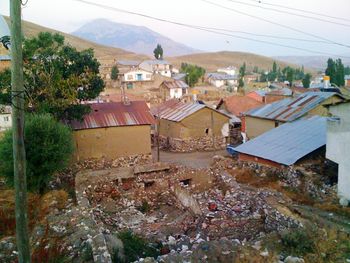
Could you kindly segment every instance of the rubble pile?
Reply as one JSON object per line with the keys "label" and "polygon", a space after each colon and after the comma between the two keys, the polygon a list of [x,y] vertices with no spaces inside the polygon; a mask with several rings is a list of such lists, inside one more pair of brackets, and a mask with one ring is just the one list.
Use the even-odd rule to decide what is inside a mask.
{"label": "rubble pile", "polygon": [[205,136],[198,138],[193,138],[185,139],[173,138],[161,136],[159,137],[160,145],[161,149],[166,150],[173,152],[186,152],[205,151],[209,151],[225,149],[226,145],[225,138],[221,136],[215,136],[214,141],[215,145],[213,147],[213,137],[208,135],[209,136]]}

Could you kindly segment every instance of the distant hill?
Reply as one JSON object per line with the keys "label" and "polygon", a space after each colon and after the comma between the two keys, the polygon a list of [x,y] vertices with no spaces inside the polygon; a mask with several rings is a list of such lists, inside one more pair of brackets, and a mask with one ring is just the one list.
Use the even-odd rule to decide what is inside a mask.
{"label": "distant hill", "polygon": [[72,33],[72,35],[100,44],[113,47],[121,48],[129,51],[153,56],[153,51],[157,44],[161,44],[165,55],[170,56],[175,56],[196,53],[196,50],[183,44],[174,41],[166,37],[143,26],[138,26],[113,22],[105,19],[96,19],[84,25],[80,28]]}
{"label": "distant hill", "polygon": [[[274,58],[282,61],[296,64],[301,66],[302,64],[305,67],[311,68],[316,70],[320,70],[322,71],[326,69],[327,65],[327,61],[329,57],[325,56],[278,56]],[[346,65],[350,66],[350,58],[346,59],[347,58],[343,59],[342,60],[345,65]],[[336,59],[336,58],[337,57],[333,58]]]}
{"label": "distant hill", "polygon": [[[57,32],[64,35],[66,43],[68,43],[73,46],[80,50],[91,48],[95,50],[95,56],[103,63],[109,63],[115,59],[129,59],[133,60],[146,59],[149,57],[141,54],[135,54],[135,53],[118,48],[110,47],[102,45],[68,34],[52,29],[35,24],[27,21],[23,21],[22,24],[23,30],[26,37],[32,37],[38,35],[39,32],[51,32],[53,33]],[[9,17],[4,18],[9,22]]]}
{"label": "distant hill", "polygon": [[291,66],[292,67],[298,67],[297,65],[290,63],[282,62],[272,58],[251,53],[241,52],[223,51],[219,52],[201,53],[183,56],[174,57],[166,58],[174,64],[179,67],[182,61],[183,62],[199,65],[204,68],[208,71],[214,71],[219,68],[231,65],[238,68],[245,62],[248,70],[252,70],[256,66],[260,69],[267,70],[271,69],[274,60],[281,67]]}

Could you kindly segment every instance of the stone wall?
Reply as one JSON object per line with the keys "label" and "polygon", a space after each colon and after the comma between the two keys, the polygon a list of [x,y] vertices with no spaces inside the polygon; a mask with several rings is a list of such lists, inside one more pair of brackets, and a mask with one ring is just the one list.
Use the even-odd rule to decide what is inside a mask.
{"label": "stone wall", "polygon": [[[182,139],[160,136],[159,139],[161,149],[166,150],[173,152],[184,152],[207,151],[214,151],[213,142],[213,136],[206,136],[199,138]],[[215,150],[225,149],[226,145],[225,137],[219,136],[215,136],[214,139],[215,146]]]}

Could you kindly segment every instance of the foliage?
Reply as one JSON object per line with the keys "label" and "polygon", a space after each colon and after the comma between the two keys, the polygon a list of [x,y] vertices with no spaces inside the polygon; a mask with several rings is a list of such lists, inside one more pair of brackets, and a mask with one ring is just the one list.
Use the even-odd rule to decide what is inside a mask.
{"label": "foliage", "polygon": [[86,242],[84,246],[82,248],[82,252],[81,250],[82,256],[83,263],[84,262],[93,262],[93,254],[92,245],[91,247],[90,243]]}
{"label": "foliage", "polygon": [[[99,74],[99,63],[94,57],[93,49],[78,51],[73,47],[65,45],[63,36],[59,34],[54,34],[47,32],[41,32],[38,36],[29,39],[25,39],[23,45],[24,73],[24,81],[26,92],[27,107],[31,110],[40,113],[51,113],[58,119],[81,119],[89,110],[88,105],[81,105],[81,101],[92,99],[97,97],[104,87],[104,83]],[[7,80],[5,88],[0,88],[0,93],[8,99],[10,93],[8,91],[9,81],[7,71],[0,73],[0,80]]]}
{"label": "foliage", "polygon": [[344,74],[346,75],[350,75],[350,66],[346,66],[344,69]]}
{"label": "foliage", "polygon": [[150,206],[148,202],[144,199],[143,198],[141,206],[137,207],[138,210],[143,213],[147,213],[150,209]]}
{"label": "foliage", "polygon": [[135,235],[130,231],[119,232],[118,236],[122,241],[124,246],[125,262],[133,262],[137,260],[142,257],[142,258],[149,257],[157,257],[159,254],[156,248],[153,247],[148,244],[147,241],[140,237]]}
{"label": "foliage", "polygon": [[[32,114],[27,116],[24,131],[25,129],[25,137],[27,168],[27,176],[28,190],[36,192],[43,193],[47,186],[53,174],[63,169],[67,166],[73,152],[73,144],[71,131],[66,126],[56,121],[50,114]],[[0,143],[0,168],[1,176],[4,176],[8,185],[13,186],[13,167],[12,144],[12,137],[11,130],[8,130]]]}
{"label": "foliage", "polygon": [[302,83],[304,88],[309,88],[310,86],[311,78],[311,74],[307,73],[307,75],[306,73],[303,79],[302,78]]}
{"label": "foliage", "polygon": [[241,67],[240,66],[239,72],[239,76],[238,87],[239,89],[244,87],[244,77],[246,73],[246,64],[245,61]]}
{"label": "foliage", "polygon": [[4,104],[7,105],[11,104],[11,73],[10,69],[5,69],[4,71],[0,72],[0,104]]}
{"label": "foliage", "polygon": [[119,70],[117,66],[115,65],[114,65],[111,70],[111,79],[113,80],[117,80],[118,78]]}
{"label": "foliage", "polygon": [[153,52],[156,59],[163,59],[163,50],[160,44],[157,44],[157,46],[154,50]]}
{"label": "foliage", "polygon": [[307,232],[303,229],[293,229],[292,231],[288,232],[282,234],[281,238],[282,244],[287,253],[294,256],[301,256],[315,251],[315,246],[312,240]]}
{"label": "foliage", "polygon": [[186,64],[188,63],[182,63],[181,66],[180,70],[182,73],[186,73],[186,77],[185,80],[187,84],[192,88],[205,73],[205,69],[196,65]]}
{"label": "foliage", "polygon": [[334,59],[329,58],[327,62],[327,67],[325,73],[326,75],[330,77],[330,81],[338,86],[344,86],[345,84],[345,79],[344,81],[345,73],[345,69],[341,59],[332,60]]}

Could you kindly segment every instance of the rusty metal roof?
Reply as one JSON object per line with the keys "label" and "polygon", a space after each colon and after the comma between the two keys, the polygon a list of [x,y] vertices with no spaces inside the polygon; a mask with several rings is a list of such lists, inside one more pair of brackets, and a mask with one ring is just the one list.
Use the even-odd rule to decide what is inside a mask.
{"label": "rusty metal roof", "polygon": [[184,81],[180,80],[175,80],[173,81],[163,81],[163,83],[162,83],[166,88],[171,89],[185,88],[189,88],[189,87]]}
{"label": "rusty metal roof", "polygon": [[248,111],[243,115],[249,116],[286,122],[294,121],[295,120],[306,114],[327,99],[333,96],[338,96],[342,98],[342,96],[336,93],[332,92],[307,92],[302,94],[295,98],[289,98],[279,101],[257,108]]}
{"label": "rusty metal roof", "polygon": [[171,120],[169,121],[179,122],[198,111],[204,108],[207,108],[214,111],[226,116],[227,118],[231,117],[226,114],[221,112],[207,106],[207,105],[194,102],[186,103],[181,102],[175,99],[167,101],[158,107],[155,107],[151,110],[154,115],[162,119]]}
{"label": "rusty metal roof", "polygon": [[303,118],[294,122],[284,124],[261,135],[235,148],[235,151],[241,153],[259,157],[267,160],[286,165],[292,165],[305,156],[326,145],[327,121],[327,117],[313,116],[309,118]]}
{"label": "rusty metal roof", "polygon": [[147,105],[144,101],[132,101],[129,105],[125,105],[125,104],[121,102],[99,103],[92,103],[88,105],[91,107],[91,112],[85,116],[82,122],[76,120],[71,122],[66,121],[66,124],[70,126],[73,130],[77,130],[99,128],[112,127],[125,126],[148,125],[154,124],[155,121]]}

